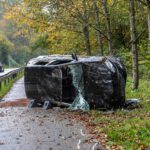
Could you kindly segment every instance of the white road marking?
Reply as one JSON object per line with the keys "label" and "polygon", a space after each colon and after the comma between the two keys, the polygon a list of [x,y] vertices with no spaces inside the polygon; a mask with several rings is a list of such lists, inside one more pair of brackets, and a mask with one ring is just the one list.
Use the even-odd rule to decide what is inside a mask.
{"label": "white road marking", "polygon": [[95,148],[98,144],[98,142],[96,143],[92,146],[92,150],[95,150]]}
{"label": "white road marking", "polygon": [[80,132],[82,136],[85,136],[85,134],[84,134],[82,129],[80,129]]}
{"label": "white road marking", "polygon": [[81,147],[80,148],[81,140],[80,138],[77,144],[77,149],[79,150]]}

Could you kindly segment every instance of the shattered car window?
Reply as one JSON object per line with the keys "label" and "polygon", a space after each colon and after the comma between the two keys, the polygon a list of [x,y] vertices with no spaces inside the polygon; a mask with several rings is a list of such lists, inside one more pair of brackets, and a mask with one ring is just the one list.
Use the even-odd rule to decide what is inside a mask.
{"label": "shattered car window", "polygon": [[84,82],[82,65],[80,64],[78,65],[69,65],[69,67],[71,71],[72,77],[73,75],[73,80],[72,82],[77,92],[76,96],[73,102],[69,108],[73,110],[81,109],[81,110],[85,111],[89,111],[89,106],[88,102],[84,99],[85,95],[84,90],[85,92],[84,87]]}

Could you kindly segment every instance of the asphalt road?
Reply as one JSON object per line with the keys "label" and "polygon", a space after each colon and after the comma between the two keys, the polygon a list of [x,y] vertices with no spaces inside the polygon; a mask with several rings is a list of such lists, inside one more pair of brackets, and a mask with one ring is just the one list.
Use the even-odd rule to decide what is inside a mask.
{"label": "asphalt road", "polygon": [[79,123],[74,120],[70,119],[63,115],[63,111],[59,109],[51,110],[43,110],[39,108],[30,109],[21,107],[22,108],[2,108],[0,111],[0,150],[94,150],[97,145],[90,135],[86,134],[86,130],[83,125]]}
{"label": "asphalt road", "polygon": [[[101,150],[105,149],[101,147],[95,139],[93,139],[92,135],[89,135],[84,125],[74,119],[69,118],[69,115],[65,114],[63,109],[57,107],[52,109],[46,110],[41,109],[43,108],[36,108],[20,107],[19,108],[17,104],[16,107],[9,105],[9,107],[0,108],[0,150]],[[9,93],[3,98],[6,102],[1,103],[11,103],[16,101],[16,103],[21,102],[22,99],[26,99],[24,88],[23,78],[16,82]]]}

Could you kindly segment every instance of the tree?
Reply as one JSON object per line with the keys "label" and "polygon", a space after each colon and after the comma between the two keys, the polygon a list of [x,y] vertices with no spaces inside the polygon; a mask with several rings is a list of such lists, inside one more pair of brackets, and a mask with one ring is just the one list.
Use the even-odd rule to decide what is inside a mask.
{"label": "tree", "polygon": [[4,36],[2,35],[0,35],[0,59],[3,64],[9,65],[8,56],[13,48],[14,45]]}
{"label": "tree", "polygon": [[150,46],[150,0],[138,0],[140,3],[147,7],[147,20],[148,32],[148,36],[149,44]]}
{"label": "tree", "polygon": [[97,5],[97,0],[93,0],[93,4],[95,15],[95,26],[97,34],[98,46],[99,51],[97,52],[100,53],[103,57],[103,46],[102,39],[102,35],[100,29],[101,31],[100,26],[100,20],[99,13],[99,9]]}
{"label": "tree", "polygon": [[[24,2],[16,4],[8,8],[9,9],[5,16],[6,16],[7,19],[13,19],[18,25],[19,26],[24,26],[24,30],[26,28],[32,29],[39,34],[44,33],[44,32],[48,33],[48,41],[54,45],[50,46],[49,47],[49,52],[52,47],[57,46],[54,48],[59,49],[58,45],[59,46],[61,47],[63,46],[59,44],[63,44],[66,45],[66,43],[62,43],[61,41],[63,40],[64,32],[69,36],[68,32],[74,36],[76,33],[76,37],[81,37],[77,39],[83,39],[85,44],[85,52],[89,55],[91,55],[91,51],[89,27],[89,11],[87,1],[84,0],[80,1],[53,1],[43,0],[45,1],[39,0],[38,2],[34,0],[31,1],[25,0],[22,1]],[[74,43],[74,41],[70,41],[71,39],[76,41],[75,37],[74,39],[68,36],[68,39],[71,43]],[[83,44],[81,46],[83,49]],[[66,51],[64,50],[63,54]],[[74,48],[73,46],[72,49]]]}
{"label": "tree", "polygon": [[[88,55],[97,55],[103,52],[104,55],[117,55],[123,58],[126,62],[129,72],[133,71],[132,70],[132,66],[130,65],[133,60],[129,49],[132,42],[132,47],[138,47],[133,45],[134,39],[130,40],[130,28],[131,22],[129,18],[129,8],[126,1],[118,0],[117,1],[111,0],[60,0],[22,0],[9,5],[7,10],[5,12],[5,18],[15,21],[16,32],[7,36],[9,40],[13,41],[17,48],[19,50],[18,44],[20,40],[20,36],[16,44],[16,39],[14,35],[18,35],[20,34],[23,36],[28,37],[28,45],[23,46],[27,46],[26,51],[32,51],[29,55],[31,54],[31,57],[40,54],[52,54],[56,53],[63,54],[69,54],[73,52],[77,52],[77,54]],[[139,72],[143,74],[143,69],[148,70],[148,65],[144,66],[143,63],[148,62],[149,58],[149,52],[150,50],[147,43],[148,39],[148,32],[147,21],[148,9],[147,4],[150,0],[137,0],[134,7],[136,15],[135,17],[136,21],[136,31],[135,40],[138,45],[139,53]],[[1,26],[4,24],[0,22],[0,28],[2,32]],[[21,41],[23,39],[21,36]]]}
{"label": "tree", "polygon": [[148,32],[149,42],[149,46],[150,44],[150,0],[147,0],[147,10],[148,18],[147,16],[148,20]]}
{"label": "tree", "polygon": [[85,42],[86,49],[87,51],[87,55],[91,55],[91,48],[89,36],[89,25],[88,16],[87,5],[86,0],[82,0],[83,6],[83,31]]}
{"label": "tree", "polygon": [[133,79],[133,83],[132,87],[133,89],[137,89],[139,84],[139,70],[138,66],[139,68],[138,63],[138,51],[137,47],[136,34],[135,19],[135,11],[134,4],[134,0],[129,0],[129,5],[130,21],[130,25],[131,39],[132,55],[132,69]]}
{"label": "tree", "polygon": [[107,33],[108,46],[110,55],[113,55],[112,44],[111,34],[110,19],[108,11],[108,7],[107,0],[103,0],[101,1],[102,3],[103,9],[103,13],[105,18],[105,22]]}

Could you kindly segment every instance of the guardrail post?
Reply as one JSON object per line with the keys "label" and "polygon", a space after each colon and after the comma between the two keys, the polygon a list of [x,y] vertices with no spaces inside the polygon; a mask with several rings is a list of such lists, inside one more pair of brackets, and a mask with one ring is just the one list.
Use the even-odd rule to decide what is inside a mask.
{"label": "guardrail post", "polygon": [[4,84],[6,87],[7,83],[7,79],[4,80]]}
{"label": "guardrail post", "polygon": [[0,82],[0,93],[2,89],[2,82]]}

